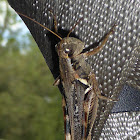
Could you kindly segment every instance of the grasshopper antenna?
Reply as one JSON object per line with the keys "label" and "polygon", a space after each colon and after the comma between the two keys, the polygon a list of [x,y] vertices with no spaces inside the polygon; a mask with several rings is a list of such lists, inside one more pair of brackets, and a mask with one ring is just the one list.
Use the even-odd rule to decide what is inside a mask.
{"label": "grasshopper antenna", "polygon": [[62,38],[54,32],[52,31],[48,28],[38,22],[31,18],[21,13],[17,12],[18,14],[24,16],[22,17],[26,17],[26,18],[31,20],[32,21],[36,23],[47,30],[53,34],[61,40],[62,40]]}
{"label": "grasshopper antenna", "polygon": [[75,30],[75,27],[79,24],[82,19],[83,21],[83,17],[79,19],[69,32],[67,36],[68,38],[69,36],[73,30],[74,28]]}

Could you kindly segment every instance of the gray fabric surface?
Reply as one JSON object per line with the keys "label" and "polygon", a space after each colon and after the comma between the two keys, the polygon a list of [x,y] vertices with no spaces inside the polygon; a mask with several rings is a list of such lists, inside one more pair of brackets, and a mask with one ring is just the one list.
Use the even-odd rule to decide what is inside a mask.
{"label": "gray fabric surface", "polygon": [[116,113],[109,115],[109,117],[106,123],[100,138],[100,140],[140,140],[140,123],[139,125],[140,117],[140,113],[135,112],[127,113],[129,112],[125,112],[123,113]]}
{"label": "gray fabric surface", "polygon": [[[104,34],[108,32],[112,25],[115,23],[118,25],[113,35],[111,35],[108,41],[102,51],[96,55],[91,57],[87,60],[94,70],[97,77],[102,94],[111,98],[117,99],[121,91],[125,84],[132,86],[135,88],[140,89],[140,42],[140,4],[140,0],[126,0],[128,1],[120,0],[111,0],[106,1],[98,0],[89,0],[85,1],[83,0],[71,1],[56,0],[58,1],[46,0],[39,1],[37,0],[27,0],[23,1],[19,0],[8,0],[12,7],[17,11],[29,16],[44,25],[51,29],[53,28],[53,19],[48,9],[50,7],[57,16],[59,29],[63,37],[67,31],[69,31],[74,24],[80,17],[84,17],[84,20],[80,22],[71,35],[75,35],[85,43],[86,47],[98,41],[102,38]],[[59,75],[58,59],[54,47],[57,41],[55,41],[55,37],[31,21],[27,19],[22,17],[26,24],[30,30],[42,53],[47,63],[55,78]],[[127,128],[118,123],[117,124],[117,128],[114,130],[109,123],[113,123],[113,120],[118,118],[118,116],[112,114],[109,118],[104,128],[105,122],[109,115],[114,103],[104,101],[100,101],[100,104],[98,112],[98,116],[95,123],[93,131],[93,139],[98,139],[101,133],[103,128],[102,138],[112,137],[112,139],[117,139],[116,135],[109,134],[109,137],[105,130],[112,129],[111,132],[118,130],[117,132],[121,134],[122,130],[118,127],[124,127],[123,131],[127,131],[128,136],[131,131],[128,131]],[[125,118],[125,122],[129,124],[128,122],[129,116],[122,112],[121,117]],[[132,117],[135,122],[138,123],[137,115],[133,115]],[[131,93],[135,95],[135,92]],[[127,127],[131,128],[131,125]],[[139,133],[133,133],[136,135]]]}
{"label": "gray fabric surface", "polygon": [[135,111],[135,112],[140,110],[140,91],[127,85],[126,84],[123,88],[123,89],[120,94],[118,101],[119,100],[117,103],[116,102],[112,110],[112,112],[116,113],[121,112],[126,112]]}

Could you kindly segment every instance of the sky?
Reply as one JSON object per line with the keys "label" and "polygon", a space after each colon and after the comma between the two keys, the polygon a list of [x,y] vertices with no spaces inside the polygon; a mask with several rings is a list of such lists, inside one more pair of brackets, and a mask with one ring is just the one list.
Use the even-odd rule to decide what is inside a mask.
{"label": "sky", "polygon": [[[23,41],[23,37],[24,35],[26,39],[26,36],[25,36],[28,32],[29,34],[29,31],[25,24],[24,23],[18,15],[16,17],[17,22],[13,24],[9,25],[11,30],[13,31],[11,32],[17,32],[19,29],[20,31],[18,36],[16,36],[16,40],[21,42]],[[3,27],[4,23],[5,15],[6,15],[6,11],[7,7],[9,9],[12,14],[16,14],[14,10],[11,8],[9,4],[8,3],[8,7],[7,6],[7,2],[5,1],[1,1],[0,4],[0,11],[1,9],[0,16],[0,27]],[[0,43],[4,46],[5,45],[9,37],[10,35],[11,37],[11,35],[8,29],[4,32],[3,36],[4,40]],[[26,40],[26,43],[28,43],[29,39],[28,41],[28,37]],[[12,23],[12,18],[10,18],[10,19]]]}

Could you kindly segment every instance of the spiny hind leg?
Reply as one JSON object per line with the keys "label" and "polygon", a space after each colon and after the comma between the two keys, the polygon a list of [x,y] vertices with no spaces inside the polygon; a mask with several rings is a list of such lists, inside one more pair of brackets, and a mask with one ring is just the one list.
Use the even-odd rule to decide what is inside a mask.
{"label": "spiny hind leg", "polygon": [[89,88],[87,88],[85,92],[84,103],[83,104],[84,108],[83,123],[83,131],[82,140],[87,140],[87,137],[89,133],[87,129],[87,128],[89,124],[89,115],[92,109],[91,110],[93,103],[92,105],[92,101],[94,97],[93,93],[94,94],[93,92],[92,94],[92,90],[89,86]]}
{"label": "spiny hind leg", "polygon": [[93,88],[94,87],[89,87],[85,92],[84,104],[84,108],[85,122],[85,135],[84,140],[85,140],[89,139],[90,140],[89,138],[91,134],[92,129],[97,115],[98,105],[98,98]]}
{"label": "spiny hind leg", "polygon": [[[84,98],[83,108],[84,108],[83,118],[82,123],[82,132],[83,130],[82,136],[82,140],[86,140],[87,132],[88,119],[89,111],[89,104],[88,99],[89,101],[88,96],[88,92],[86,95],[86,98]],[[89,92],[90,92],[90,91],[89,90]]]}
{"label": "spiny hind leg", "polygon": [[[98,89],[98,84],[94,74],[92,73],[90,74],[89,74],[87,82],[88,84],[87,83],[88,88],[85,90],[84,103],[84,122],[83,124],[84,128],[83,126],[84,136],[84,140],[87,140],[87,137],[88,139],[91,132],[93,125],[97,115],[98,103],[98,99],[97,94],[100,94],[99,87]],[[86,83],[85,81],[84,83]]]}
{"label": "spiny hind leg", "polygon": [[102,40],[103,40],[100,46],[97,47],[91,51],[85,53],[86,56],[90,56],[96,54],[100,51],[101,51],[103,47],[107,41],[110,35],[113,33],[116,26],[116,24],[114,24],[111,29],[104,37]]}

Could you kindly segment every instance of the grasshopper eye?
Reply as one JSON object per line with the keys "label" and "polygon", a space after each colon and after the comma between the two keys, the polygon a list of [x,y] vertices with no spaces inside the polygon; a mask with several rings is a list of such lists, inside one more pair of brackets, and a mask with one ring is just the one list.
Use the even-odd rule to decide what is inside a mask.
{"label": "grasshopper eye", "polygon": [[66,48],[65,51],[65,53],[69,53],[70,51],[71,50]]}

